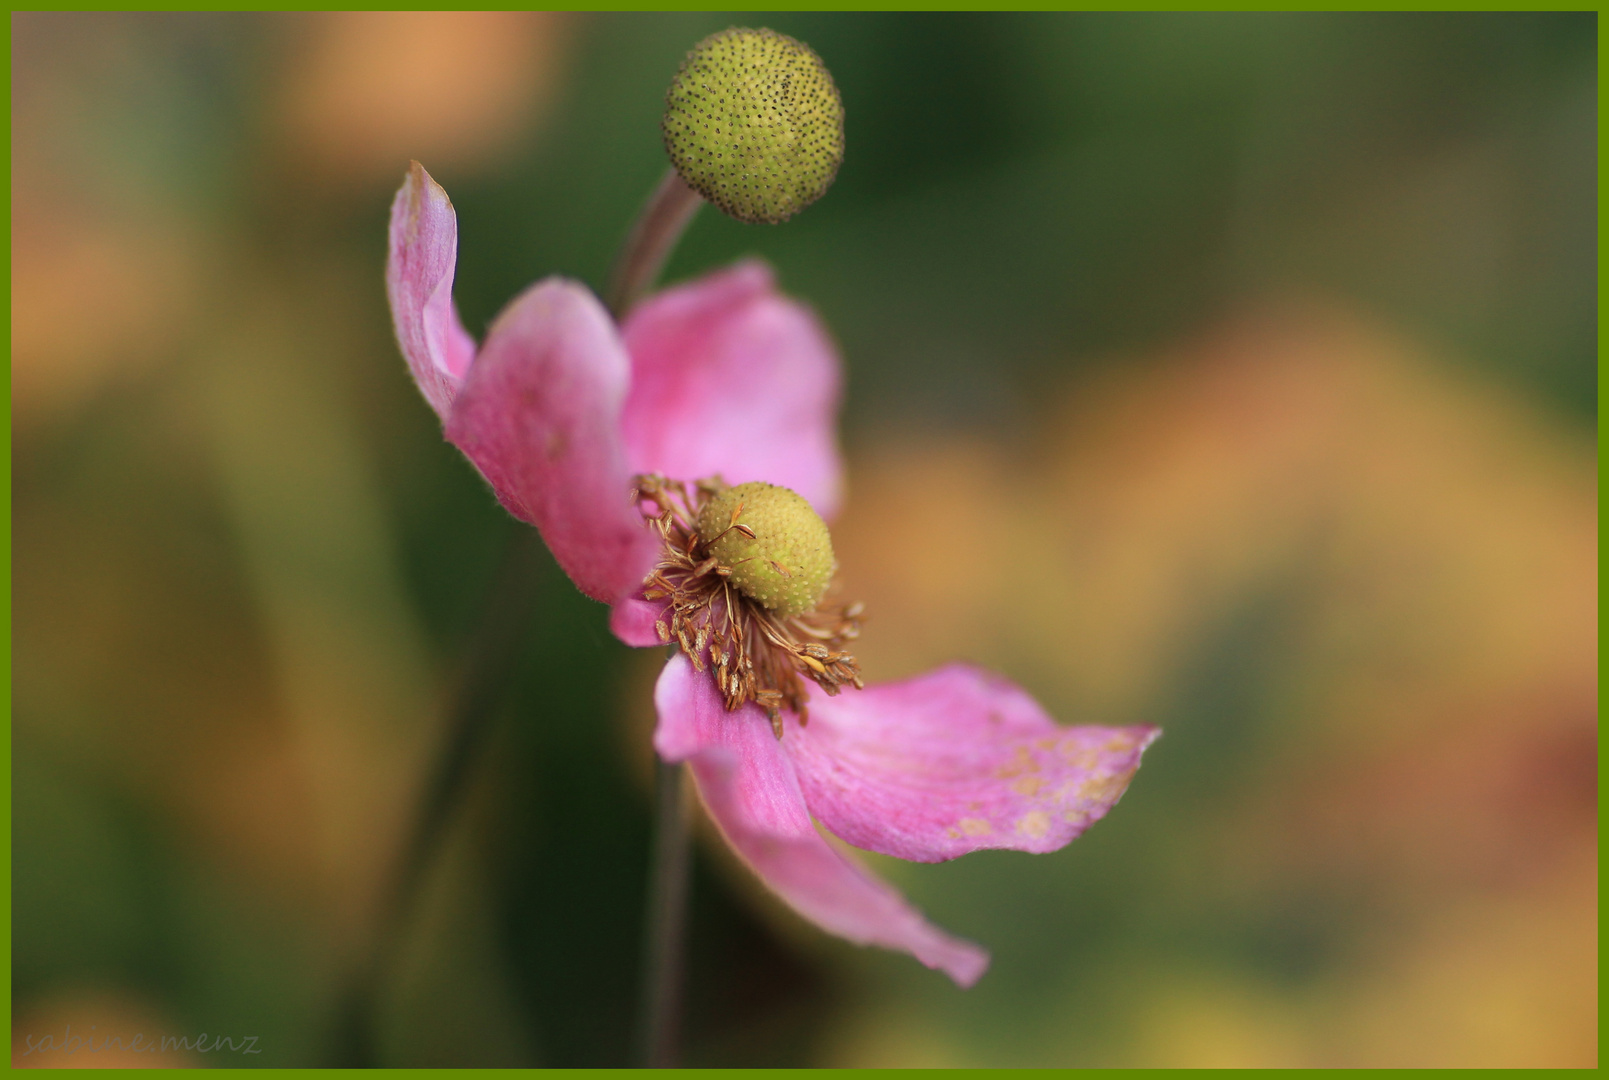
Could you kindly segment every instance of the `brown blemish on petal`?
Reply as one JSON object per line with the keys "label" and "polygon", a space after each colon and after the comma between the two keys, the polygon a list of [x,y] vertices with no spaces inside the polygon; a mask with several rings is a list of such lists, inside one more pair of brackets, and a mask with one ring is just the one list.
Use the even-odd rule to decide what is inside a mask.
{"label": "brown blemish on petal", "polygon": [[1134,774],[1134,768],[1119,773],[1090,780],[1084,784],[1080,793],[1084,798],[1094,801],[1108,801],[1116,798],[1128,785]]}
{"label": "brown blemish on petal", "polygon": [[1017,794],[1030,797],[1036,795],[1045,782],[1043,778],[1036,776],[1024,776],[1014,781],[1011,785],[1011,789]]}
{"label": "brown blemish on petal", "polygon": [[1071,740],[1062,744],[1060,752],[1064,760],[1074,768],[1085,770],[1095,769],[1099,761],[1099,755],[1095,750],[1081,746]]}
{"label": "brown blemish on petal", "polygon": [[417,161],[412,161],[405,183],[409,186],[404,234],[405,242],[411,245],[416,243],[419,235],[419,224],[426,192],[425,187],[429,180],[421,164]]}
{"label": "brown blemish on petal", "polygon": [[1032,773],[1040,771],[1040,766],[1026,746],[1018,745],[1015,750],[1014,758],[996,769],[994,774],[996,778],[1007,779],[1027,773]]}
{"label": "brown blemish on petal", "polygon": [[960,828],[966,836],[979,836],[986,835],[992,832],[992,826],[990,822],[981,818],[962,818],[959,823]]}
{"label": "brown blemish on petal", "polygon": [[1048,832],[1050,824],[1050,815],[1044,811],[1036,810],[1028,813],[1018,820],[1016,827],[1017,831],[1033,839],[1039,839],[1045,836]]}

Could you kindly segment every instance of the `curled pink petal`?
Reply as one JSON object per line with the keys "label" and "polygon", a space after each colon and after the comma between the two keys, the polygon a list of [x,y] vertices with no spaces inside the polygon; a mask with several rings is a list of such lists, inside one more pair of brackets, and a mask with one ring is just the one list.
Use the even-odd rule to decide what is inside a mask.
{"label": "curled pink petal", "polygon": [[386,284],[399,345],[420,390],[445,424],[456,393],[475,356],[475,343],[461,325],[451,298],[457,243],[456,215],[446,194],[417,161],[413,163],[391,206]]}
{"label": "curled pink petal", "polygon": [[630,378],[628,360],[609,315],[589,291],[577,283],[554,278],[540,282],[515,299],[494,324],[457,397],[446,426],[447,437],[475,463],[510,513],[536,526],[560,565],[586,595],[611,603],[637,589],[657,558],[659,542],[630,501],[631,482],[620,434],[620,412]]}
{"label": "curled pink petal", "polygon": [[667,664],[654,692],[659,719],[654,745],[663,759],[689,761],[704,803],[727,840],[763,881],[799,914],[830,932],[860,944],[873,944],[910,953],[925,965],[945,971],[959,986],[971,986],[988,966],[988,953],[931,925],[894,890],[829,846],[812,824],[792,766],[762,712],[752,705],[728,714],[709,675],[695,672],[685,657],[678,655]]}
{"label": "curled pink petal", "polygon": [[1042,853],[1063,847],[1116,804],[1139,765],[1142,752],[1160,733],[1155,727],[1060,727],[1027,694],[1002,678],[966,665],[951,665],[916,678],[828,697],[812,686],[807,727],[789,713],[784,740],[810,811],[824,827],[853,845],[908,860],[941,861],[983,848],[1006,848]]}
{"label": "curled pink petal", "polygon": [[808,308],[775,292],[770,271],[761,263],[751,261],[661,293],[638,307],[626,322],[623,334],[634,364],[633,383],[623,416],[628,452],[634,470],[690,480],[718,474],[731,484],[760,480],[790,488],[806,498],[826,518],[836,512],[841,494],[841,464],[834,433],[840,390],[839,362],[831,341]]}

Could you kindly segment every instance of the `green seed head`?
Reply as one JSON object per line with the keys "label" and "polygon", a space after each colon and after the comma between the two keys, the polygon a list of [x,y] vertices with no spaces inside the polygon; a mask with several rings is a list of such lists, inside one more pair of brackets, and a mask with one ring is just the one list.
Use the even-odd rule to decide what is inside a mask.
{"label": "green seed head", "polygon": [[[805,499],[788,489],[754,481],[731,487],[712,498],[700,511],[697,532],[721,566],[730,570],[730,581],[745,595],[784,619],[813,610],[825,591],[836,565],[827,527]],[[752,538],[735,526],[744,526],[754,534]]]}
{"label": "green seed head", "polygon": [[820,197],[833,180],[844,155],[843,107],[832,77],[818,56],[805,44],[772,30],[731,28],[704,39],[689,53],[668,90],[662,132],[671,161],[685,183],[730,216],[749,223],[780,223]]}

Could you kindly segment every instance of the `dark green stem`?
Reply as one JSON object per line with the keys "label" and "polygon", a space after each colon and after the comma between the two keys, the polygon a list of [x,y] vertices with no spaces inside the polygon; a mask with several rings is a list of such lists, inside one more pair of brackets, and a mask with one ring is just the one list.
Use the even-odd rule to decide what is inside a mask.
{"label": "dark green stem", "polygon": [[682,994],[684,941],[689,879],[690,800],[685,789],[685,765],[656,760],[656,822],[653,858],[645,924],[645,950],[639,1023],[639,1064],[660,1069],[676,1066]]}
{"label": "dark green stem", "polygon": [[400,944],[424,875],[473,773],[472,767],[530,627],[540,584],[540,539],[535,530],[521,527],[508,541],[485,604],[485,615],[470,646],[447,716],[442,745],[432,773],[423,787],[406,844],[400,853],[378,911],[374,936],[362,966],[353,975],[342,997],[332,1052],[336,1066],[372,1067],[378,1064],[377,1011],[387,963]]}

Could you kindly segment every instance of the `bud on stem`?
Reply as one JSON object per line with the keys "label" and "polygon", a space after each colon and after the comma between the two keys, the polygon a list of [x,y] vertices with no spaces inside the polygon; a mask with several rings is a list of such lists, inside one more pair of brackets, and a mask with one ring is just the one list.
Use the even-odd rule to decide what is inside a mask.
{"label": "bud on stem", "polygon": [[775,31],[732,28],[707,37],[689,53],[668,90],[662,130],[671,162],[688,185],[733,218],[750,223],[781,223],[821,196],[835,178],[844,153],[844,113],[840,96],[825,65],[807,45]]}
{"label": "bud on stem", "polygon": [[844,155],[843,106],[831,76],[818,56],[804,44],[774,31],[731,28],[704,39],[689,53],[668,90],[662,133],[673,166],[639,216],[611,271],[605,302],[617,320],[623,320],[636,300],[652,286],[685,228],[704,199],[743,222],[781,223],[821,196],[832,182]]}

